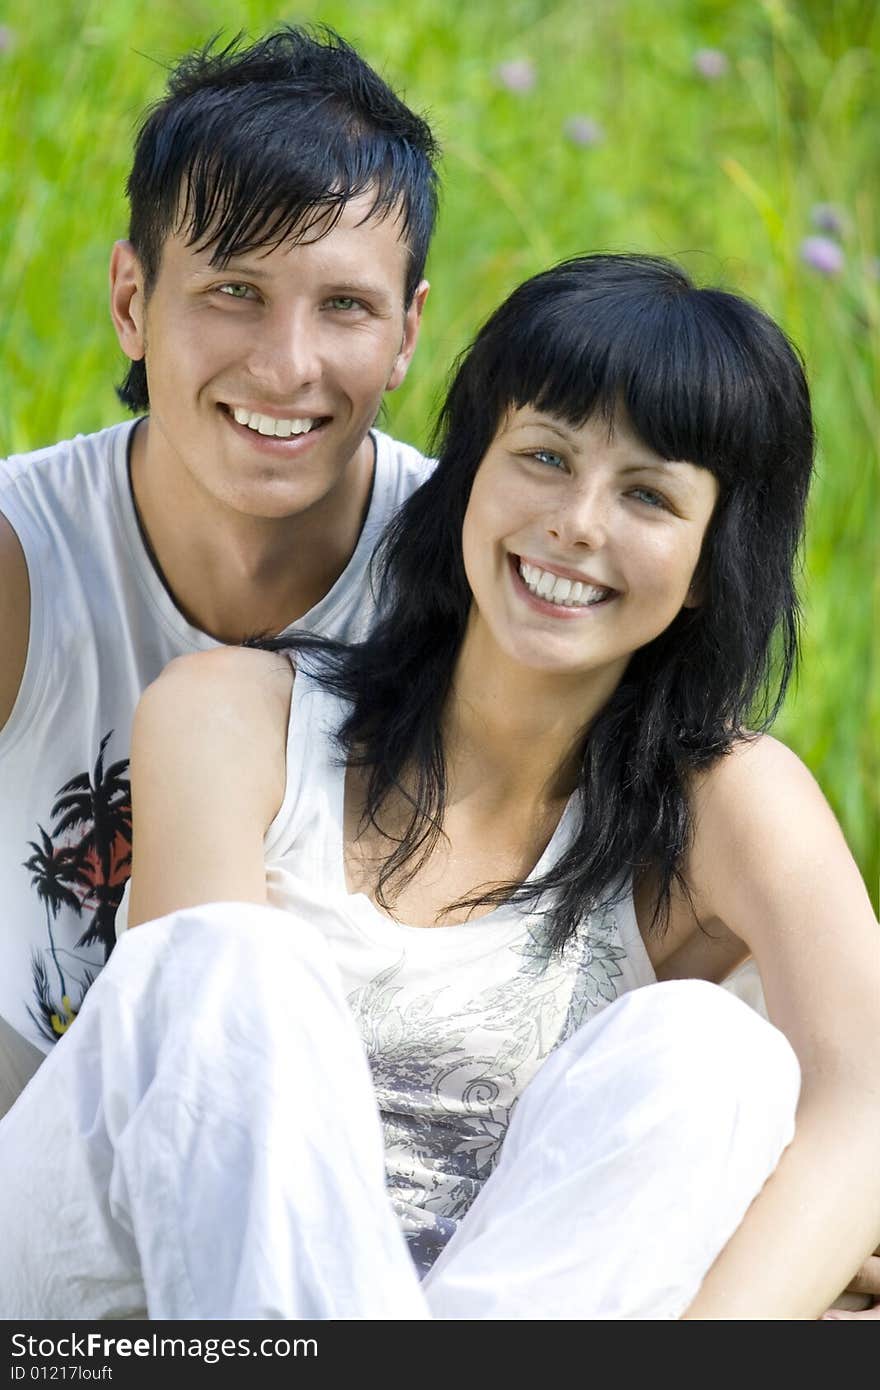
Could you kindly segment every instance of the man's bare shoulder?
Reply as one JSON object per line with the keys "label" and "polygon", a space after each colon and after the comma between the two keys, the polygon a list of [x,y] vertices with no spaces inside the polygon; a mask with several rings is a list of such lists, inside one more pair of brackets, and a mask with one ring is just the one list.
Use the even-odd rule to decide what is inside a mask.
{"label": "man's bare shoulder", "polygon": [[0,650],[4,654],[0,666],[0,730],[5,726],[14,707],[24,672],[28,650],[30,615],[30,590],[26,560],[20,541],[10,522],[0,512]]}

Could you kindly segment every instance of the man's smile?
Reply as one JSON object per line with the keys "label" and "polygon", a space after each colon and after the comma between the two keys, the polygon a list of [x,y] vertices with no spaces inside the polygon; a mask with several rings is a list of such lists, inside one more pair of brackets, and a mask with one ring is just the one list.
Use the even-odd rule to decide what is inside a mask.
{"label": "man's smile", "polygon": [[296,416],[285,418],[270,414],[250,410],[244,407],[234,407],[232,413],[237,423],[245,425],[250,429],[264,435],[285,438],[303,433],[308,433],[315,425],[319,424],[322,417],[308,417]]}
{"label": "man's smile", "polygon": [[282,415],[255,410],[241,406],[234,407],[221,403],[218,407],[221,415],[237,433],[246,438],[250,444],[273,452],[286,454],[303,452],[311,443],[331,423],[332,417],[325,415]]}

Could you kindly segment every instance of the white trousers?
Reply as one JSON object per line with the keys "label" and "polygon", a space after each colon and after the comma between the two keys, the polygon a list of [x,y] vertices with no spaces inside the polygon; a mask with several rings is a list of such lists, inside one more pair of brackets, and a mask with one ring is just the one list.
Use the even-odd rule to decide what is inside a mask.
{"label": "white trousers", "polygon": [[420,1284],[385,1193],[381,1127],[363,1049],[326,943],[309,925],[269,908],[232,904],[190,910],[127,932],[87,998],[83,1011],[0,1124],[0,1317],[62,1319],[148,1317],[158,1319],[663,1319],[680,1317],[793,1135],[799,1068],[785,1037],[725,991],[695,980],[652,986],[623,996],[552,1054],[523,1094],[495,1170],[427,1279]]}
{"label": "white trousers", "polygon": [[19,1035],[4,1019],[0,1018],[0,1118],[10,1109],[43,1060],[43,1054],[27,1040]]}

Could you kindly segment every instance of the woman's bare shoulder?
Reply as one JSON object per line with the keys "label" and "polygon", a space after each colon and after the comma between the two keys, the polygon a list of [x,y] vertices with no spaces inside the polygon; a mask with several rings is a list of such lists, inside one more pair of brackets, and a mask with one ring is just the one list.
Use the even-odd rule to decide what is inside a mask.
{"label": "woman's bare shoulder", "polygon": [[794,802],[799,811],[806,813],[822,808],[830,815],[824,796],[810,771],[796,753],[776,738],[767,734],[749,734],[735,741],[726,753],[694,778],[691,795],[697,826],[720,821],[730,828],[741,819],[747,828],[768,817],[776,818],[781,808]]}
{"label": "woman's bare shoulder", "polygon": [[869,900],[838,821],[811,773],[797,755],[777,739],[766,735],[745,737],[696,780],[693,787],[694,834],[689,859],[689,876],[708,912],[722,919],[755,950],[765,931],[782,930],[795,918],[804,932],[812,920],[823,931],[836,912],[865,920]]}
{"label": "woman's bare shoulder", "polygon": [[138,721],[179,723],[184,716],[197,716],[209,724],[237,718],[246,719],[252,731],[264,720],[274,727],[280,719],[286,725],[289,710],[294,674],[292,663],[285,654],[240,647],[219,647],[210,651],[187,654],[171,661],[156,680],[145,690],[138,707]]}
{"label": "woman's bare shoulder", "polygon": [[803,761],[784,743],[772,734],[747,731],[732,742],[727,752],[715,761],[701,777],[712,780],[726,769],[732,768],[756,772],[771,765],[797,767],[807,771]]}
{"label": "woman's bare shoulder", "polygon": [[132,922],[144,921],[183,907],[209,901],[266,901],[262,837],[282,803],[285,788],[287,734],[293,677],[290,660],[262,651],[222,648],[176,659],[144,693],[136,711],[131,746],[131,780],[136,848],[133,861]]}
{"label": "woman's bare shoulder", "polygon": [[164,669],[152,686],[173,684],[177,692],[189,687],[199,689],[261,685],[267,681],[291,684],[293,676],[293,666],[287,654],[235,646],[219,646],[208,651],[191,653],[174,658]]}

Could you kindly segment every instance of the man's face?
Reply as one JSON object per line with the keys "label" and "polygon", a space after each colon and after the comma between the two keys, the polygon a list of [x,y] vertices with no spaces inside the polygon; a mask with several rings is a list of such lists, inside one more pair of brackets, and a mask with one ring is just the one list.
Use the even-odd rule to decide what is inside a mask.
{"label": "man's face", "polygon": [[[408,257],[395,217],[364,219],[372,203],[364,196],[347,204],[337,225],[319,241],[244,254],[219,271],[210,265],[210,251],[196,251],[178,233],[167,238],[156,283],[146,299],[138,261],[126,242],[117,247],[111,272],[115,319],[123,349],[133,358],[145,353],[150,399],[148,456],[160,454],[166,468],[185,471],[187,483],[233,511],[253,517],[278,518],[304,513],[327,497],[344,481],[386,392],[402,383],[415,345],[427,285],[421,285],[408,309],[403,301]],[[120,309],[128,274],[132,279],[126,320]]]}

